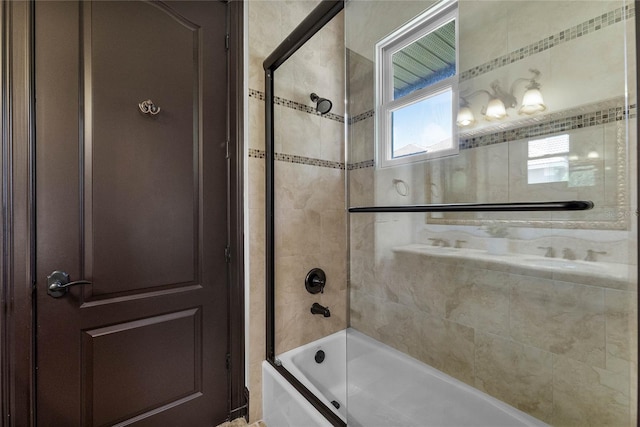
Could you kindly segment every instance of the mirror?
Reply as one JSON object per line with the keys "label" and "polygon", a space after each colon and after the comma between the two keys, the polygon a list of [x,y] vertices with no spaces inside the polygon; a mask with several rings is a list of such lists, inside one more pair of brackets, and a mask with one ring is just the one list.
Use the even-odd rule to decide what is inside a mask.
{"label": "mirror", "polygon": [[[543,9],[538,2],[480,1],[458,1],[458,34],[456,83],[452,85],[455,109],[453,116],[459,152],[444,157],[423,159],[415,163],[382,165],[379,128],[382,88],[376,77],[380,63],[375,46],[399,31],[429,9],[441,7],[441,2],[355,2],[347,42],[349,117],[349,146],[348,157],[350,206],[374,206],[443,203],[476,203],[572,200],[592,200],[596,207],[586,212],[491,214],[491,223],[502,222],[509,226],[628,230],[629,131],[635,121],[634,100],[626,97],[635,93],[635,82],[627,79],[627,51],[634,47],[618,42],[626,37],[627,25],[617,25],[628,13],[622,2],[546,2]],[[483,213],[435,213],[425,215],[428,224],[485,225],[490,219]],[[505,114],[492,110],[498,99]],[[401,46],[397,52],[404,57],[410,53]],[[476,24],[482,22],[495,22],[493,26]],[[414,147],[427,146],[415,142]]]}

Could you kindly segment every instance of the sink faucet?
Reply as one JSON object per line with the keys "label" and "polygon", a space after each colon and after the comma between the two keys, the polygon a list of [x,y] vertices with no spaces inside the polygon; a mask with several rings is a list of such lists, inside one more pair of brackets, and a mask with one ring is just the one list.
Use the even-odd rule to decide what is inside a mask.
{"label": "sink faucet", "polygon": [[432,246],[439,246],[446,247],[450,247],[450,244],[448,240],[440,238],[430,238],[428,240],[433,241]]}
{"label": "sink faucet", "polygon": [[573,250],[569,248],[564,248],[563,251],[563,258],[567,260],[575,260],[576,258],[575,254]]}
{"label": "sink faucet", "polygon": [[587,254],[584,260],[587,261],[595,262],[597,259],[596,255],[605,255],[608,253],[604,251],[595,251],[591,249],[589,249],[588,251],[587,249]]}
{"label": "sink faucet", "polygon": [[547,257],[551,258],[555,257],[555,251],[553,247],[551,246],[547,246],[549,247],[538,247],[538,249],[542,249],[546,250],[544,256]]}

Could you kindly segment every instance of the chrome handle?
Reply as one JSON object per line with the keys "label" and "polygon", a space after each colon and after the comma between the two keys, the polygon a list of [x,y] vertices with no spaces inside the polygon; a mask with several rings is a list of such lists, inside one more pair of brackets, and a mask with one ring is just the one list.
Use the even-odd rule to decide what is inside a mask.
{"label": "chrome handle", "polygon": [[54,271],[47,278],[47,294],[54,298],[58,298],[62,297],[68,293],[68,289],[73,286],[80,285],[92,284],[92,282],[85,280],[80,280],[71,282],[70,277],[66,272],[60,271]]}

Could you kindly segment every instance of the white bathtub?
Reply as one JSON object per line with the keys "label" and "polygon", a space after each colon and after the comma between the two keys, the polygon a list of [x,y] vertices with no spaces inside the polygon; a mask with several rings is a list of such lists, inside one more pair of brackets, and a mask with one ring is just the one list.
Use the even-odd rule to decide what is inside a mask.
{"label": "white bathtub", "polygon": [[[445,427],[485,427],[547,426],[546,424],[500,401],[353,329],[347,329],[283,354],[278,358],[286,368],[352,427],[430,426]],[[268,427],[305,427],[330,425],[322,420],[307,401],[290,386],[286,396],[282,393],[286,381],[267,363],[263,370],[263,379],[267,385],[281,380],[278,393],[263,388],[263,415]],[[314,358],[318,350],[325,351],[325,361],[317,364]],[[284,407],[290,416],[292,423],[278,413]],[[331,401],[337,402],[341,408],[336,409]],[[314,414],[305,419],[303,414]]]}

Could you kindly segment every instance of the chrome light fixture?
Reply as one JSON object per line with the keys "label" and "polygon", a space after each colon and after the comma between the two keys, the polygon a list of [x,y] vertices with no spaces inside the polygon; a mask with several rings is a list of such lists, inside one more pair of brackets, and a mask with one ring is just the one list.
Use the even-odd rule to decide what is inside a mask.
{"label": "chrome light fixture", "polygon": [[494,81],[491,85],[491,92],[482,89],[476,91],[465,97],[460,96],[460,107],[456,121],[459,127],[465,127],[473,125],[476,121],[470,106],[468,99],[482,93],[488,96],[488,101],[487,105],[481,108],[481,113],[487,121],[492,121],[501,120],[508,116],[507,109],[517,107],[517,100],[513,93],[517,84],[524,81],[529,82],[526,88],[518,113],[530,115],[546,110],[539,83],[540,72],[535,69],[529,69],[533,74],[533,78],[520,78],[515,80],[508,92],[502,89],[498,81]]}

